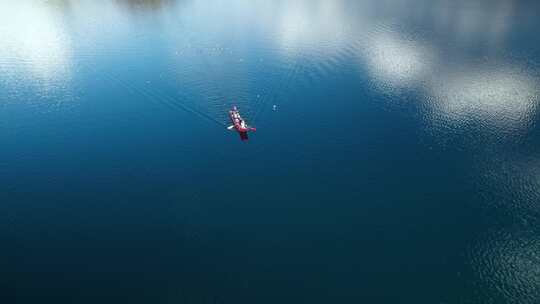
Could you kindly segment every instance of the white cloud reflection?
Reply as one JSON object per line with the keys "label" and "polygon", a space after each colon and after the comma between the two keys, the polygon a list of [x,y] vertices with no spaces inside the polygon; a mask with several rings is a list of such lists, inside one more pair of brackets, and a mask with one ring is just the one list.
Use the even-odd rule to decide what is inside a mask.
{"label": "white cloud reflection", "polygon": [[348,39],[346,32],[348,17],[347,19],[346,12],[343,2],[339,1],[296,1],[288,5],[286,9],[282,10],[281,14],[277,19],[277,34],[278,44],[282,50],[287,55],[294,55],[307,52],[319,56],[329,56],[346,47]]}
{"label": "white cloud reflection", "polygon": [[[412,13],[407,7],[408,1],[351,3],[344,1],[301,0],[290,2],[279,2],[269,6],[263,1],[250,1],[242,0],[237,2],[219,1],[211,5],[197,1],[182,5],[169,17],[172,28],[179,17],[185,19],[198,30],[234,38],[234,26],[256,28],[266,34],[283,55],[293,59],[299,56],[308,57],[314,65],[324,64],[328,67],[339,61],[348,61],[355,55],[362,71],[366,71],[379,89],[417,89],[424,92],[426,108],[430,109],[428,118],[456,124],[474,120],[511,129],[527,127],[536,110],[539,93],[538,79],[522,68],[496,55],[516,18],[515,6],[507,1],[470,5],[466,2],[430,1],[417,3],[419,9]],[[72,67],[72,49],[71,40],[58,14],[62,12],[47,2],[24,1],[0,1],[0,67],[4,71],[3,79],[30,75],[40,82],[46,83],[69,78]],[[84,33],[74,31],[88,39],[79,39],[87,49],[116,43],[118,35],[133,34],[128,12],[117,3],[105,3],[99,6],[86,2],[72,1],[69,10],[72,17],[85,22]],[[495,57],[485,65],[469,66],[478,59],[463,49],[487,46],[487,54]],[[425,26],[432,24],[433,33],[419,35],[412,35],[415,21]],[[230,27],[216,29],[212,19],[221,17],[229,20]],[[115,26],[112,30],[98,25],[112,20]],[[99,15],[101,19],[83,19]],[[101,9],[104,13],[91,11]]]}
{"label": "white cloud reflection", "polygon": [[406,87],[411,86],[422,80],[427,76],[431,69],[435,56],[432,50],[427,46],[412,40],[407,40],[391,33],[381,33],[367,40],[364,46],[359,51],[362,60],[367,63],[368,70],[374,79],[386,86]]}
{"label": "white cloud reflection", "polygon": [[3,22],[0,26],[0,66],[9,64],[9,68],[3,69],[3,77],[8,79],[22,76],[20,75],[10,75],[6,73],[20,73],[26,77],[30,75],[43,84],[47,84],[56,80],[65,79],[70,76],[71,62],[72,58],[70,40],[57,16],[53,16],[54,12],[42,2],[12,1],[1,1],[0,6],[0,18]]}
{"label": "white cloud reflection", "polygon": [[461,72],[444,74],[434,81],[431,87],[431,94],[434,98],[431,104],[436,114],[434,118],[439,119],[445,119],[453,123],[464,123],[470,120],[481,121],[491,127],[496,126],[507,129],[525,127],[529,126],[529,119],[535,114],[539,93],[537,80],[519,69],[503,68],[486,69],[478,66],[469,68]]}
{"label": "white cloud reflection", "polygon": [[[451,5],[445,1],[427,3],[430,9],[411,16],[409,9],[396,9],[396,5],[365,3],[354,5],[340,1],[296,1],[278,17],[277,34],[278,44],[287,55],[306,54],[318,60],[335,60],[335,55],[353,47],[363,70],[367,70],[377,87],[385,90],[402,89],[419,89],[424,92],[426,107],[430,109],[428,119],[444,120],[457,126],[466,121],[476,120],[489,125],[511,130],[526,128],[535,112],[539,94],[538,79],[519,66],[502,58],[497,58],[501,43],[511,29],[516,10],[511,3],[503,2],[468,4],[464,2]],[[426,25],[433,21],[433,31],[439,37],[422,40],[407,33],[407,26],[416,22]],[[494,60],[484,65],[470,66],[470,62],[479,60],[469,49],[485,48],[487,54],[492,54]],[[355,10],[353,14],[347,10]],[[400,4],[407,5],[407,1]],[[390,22],[385,24],[380,21]]]}

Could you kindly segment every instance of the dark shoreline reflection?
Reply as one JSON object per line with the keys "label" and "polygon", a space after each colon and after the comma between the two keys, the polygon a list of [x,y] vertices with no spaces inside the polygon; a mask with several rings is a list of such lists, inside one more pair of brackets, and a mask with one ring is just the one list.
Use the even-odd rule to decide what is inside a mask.
{"label": "dark shoreline reflection", "polygon": [[136,11],[141,10],[146,10],[150,11],[167,9],[176,6],[180,2],[186,2],[186,0],[115,0],[115,3],[126,8],[130,10]]}

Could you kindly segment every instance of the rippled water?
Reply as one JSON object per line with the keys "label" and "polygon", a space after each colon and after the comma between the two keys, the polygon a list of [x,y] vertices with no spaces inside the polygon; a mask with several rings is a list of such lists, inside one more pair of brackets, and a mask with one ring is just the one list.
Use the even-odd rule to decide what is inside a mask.
{"label": "rippled water", "polygon": [[[540,98],[540,38],[538,34],[540,6],[529,1],[426,1],[422,0],[370,1],[143,1],[0,1],[0,12],[0,239],[1,295],[10,303],[62,302],[199,303],[540,303],[540,135],[538,109]],[[236,104],[257,130],[246,143],[227,130],[227,109]]]}

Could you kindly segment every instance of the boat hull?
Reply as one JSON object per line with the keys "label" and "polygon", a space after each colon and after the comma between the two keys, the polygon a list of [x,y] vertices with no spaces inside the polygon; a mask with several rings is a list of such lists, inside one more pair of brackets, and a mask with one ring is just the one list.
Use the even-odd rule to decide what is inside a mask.
{"label": "boat hull", "polygon": [[231,121],[232,125],[231,127],[239,133],[242,140],[247,140],[249,136],[246,134],[250,131],[254,131],[257,129],[247,126],[247,125],[244,119],[241,117],[239,112],[236,107],[233,107],[233,109],[229,111],[229,117]]}

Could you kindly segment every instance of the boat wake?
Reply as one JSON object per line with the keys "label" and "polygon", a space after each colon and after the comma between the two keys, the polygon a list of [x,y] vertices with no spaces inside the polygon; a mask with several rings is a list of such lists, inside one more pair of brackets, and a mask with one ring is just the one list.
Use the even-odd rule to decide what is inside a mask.
{"label": "boat wake", "polygon": [[[297,59],[276,66],[266,65],[261,59],[253,59],[245,60],[240,56],[230,56],[231,51],[221,47],[191,47],[189,52],[183,51],[177,63],[160,66],[152,66],[153,72],[138,70],[146,67],[129,67],[117,66],[119,72],[110,72],[88,65],[96,74],[101,76],[103,80],[133,94],[142,96],[150,101],[168,108],[173,111],[181,111],[189,113],[222,127],[227,127],[230,121],[229,110],[235,106],[239,108],[247,119],[256,125],[267,110],[280,102],[293,86],[305,73],[305,65]],[[147,79],[137,79],[120,77],[117,75],[150,75]],[[268,72],[263,75],[259,74],[261,70]],[[159,81],[159,88],[153,85]]]}

